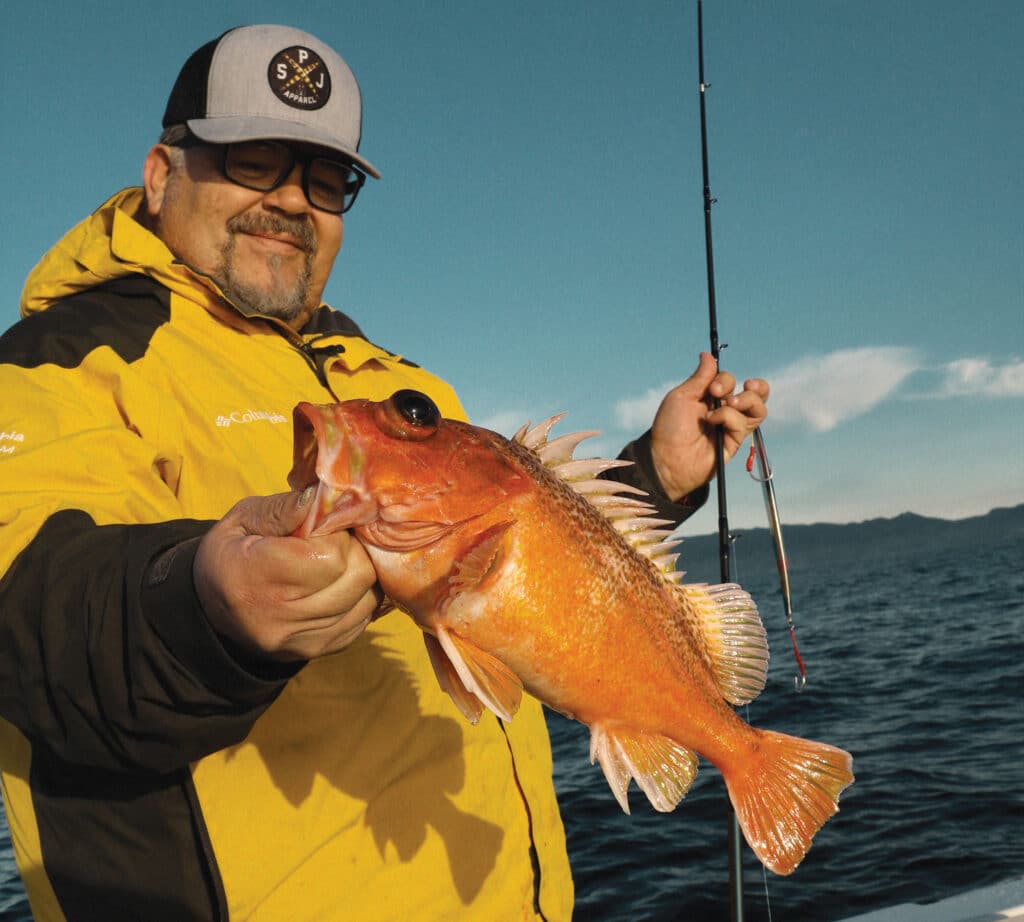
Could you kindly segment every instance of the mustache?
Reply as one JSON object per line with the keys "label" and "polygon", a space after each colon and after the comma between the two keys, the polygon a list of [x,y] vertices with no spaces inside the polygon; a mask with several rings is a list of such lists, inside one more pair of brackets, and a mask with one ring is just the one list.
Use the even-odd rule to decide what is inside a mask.
{"label": "mustache", "polygon": [[301,218],[289,218],[277,215],[261,214],[241,214],[227,221],[227,229],[233,233],[266,233],[287,234],[297,239],[303,249],[312,254],[317,251],[317,239],[311,224],[308,220]]}

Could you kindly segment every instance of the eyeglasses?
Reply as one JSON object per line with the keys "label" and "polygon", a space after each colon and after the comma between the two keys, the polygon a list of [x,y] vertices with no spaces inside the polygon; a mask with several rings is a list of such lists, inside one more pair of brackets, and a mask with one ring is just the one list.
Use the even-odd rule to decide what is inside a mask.
{"label": "eyeglasses", "polygon": [[[230,143],[222,146],[221,171],[225,178],[239,185],[256,191],[269,192],[283,184],[298,162],[302,167],[301,182],[306,199],[314,208],[335,214],[343,214],[351,208],[366,179],[366,175],[349,162],[301,153],[284,144],[275,141],[258,140]],[[179,132],[179,126],[171,126],[161,137],[161,143],[183,148],[216,146],[202,141],[189,132]]]}
{"label": "eyeglasses", "polygon": [[351,208],[366,179],[366,175],[349,162],[301,153],[280,142],[260,140],[225,144],[223,148],[222,172],[227,179],[243,187],[267,193],[282,185],[298,162],[302,167],[301,182],[306,199],[313,207],[334,214],[343,214]]}

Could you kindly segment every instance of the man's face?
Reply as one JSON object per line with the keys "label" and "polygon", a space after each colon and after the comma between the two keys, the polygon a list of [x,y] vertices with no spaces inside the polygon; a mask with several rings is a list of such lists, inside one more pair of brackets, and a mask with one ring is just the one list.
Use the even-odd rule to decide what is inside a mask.
{"label": "man's face", "polygon": [[220,147],[200,146],[177,152],[157,147],[150,152],[145,169],[148,215],[156,233],[180,260],[214,279],[239,307],[249,312],[276,317],[298,330],[318,305],[343,237],[342,217],[314,208],[307,200],[301,186],[301,167],[297,164],[283,184],[269,192],[251,191],[224,178],[219,167]]}

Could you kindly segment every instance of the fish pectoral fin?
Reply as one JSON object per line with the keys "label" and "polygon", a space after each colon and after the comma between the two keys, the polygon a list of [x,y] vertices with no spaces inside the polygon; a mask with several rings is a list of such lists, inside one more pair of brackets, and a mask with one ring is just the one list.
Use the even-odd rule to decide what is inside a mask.
{"label": "fish pectoral fin", "polygon": [[490,574],[496,570],[502,561],[509,537],[509,529],[513,523],[512,519],[495,524],[484,530],[466,552],[461,555],[455,562],[449,578],[449,599],[462,592],[480,588]]}
{"label": "fish pectoral fin", "polygon": [[624,727],[614,727],[596,723],[591,726],[590,762],[598,761],[617,800],[625,813],[630,814],[627,794],[630,778],[634,778],[655,809],[661,812],[671,812],[687,793],[697,773],[698,761],[695,754],[668,737]]}
{"label": "fish pectoral fin", "polygon": [[466,692],[476,697],[485,706],[505,721],[511,721],[520,706],[523,689],[522,683],[516,674],[497,658],[451,631],[442,627],[438,629],[437,639],[451,666],[455,671]]}
{"label": "fish pectoral fin", "polygon": [[456,706],[471,724],[477,724],[483,711],[483,705],[478,697],[466,688],[450,660],[437,639],[432,635],[424,633],[425,645],[440,688],[449,695]]}
{"label": "fish pectoral fin", "polygon": [[724,699],[734,706],[747,704],[759,695],[766,683],[769,659],[767,637],[755,603],[748,593],[735,583],[717,585],[695,584],[681,584],[677,588],[688,611],[696,615],[711,663],[715,680]]}

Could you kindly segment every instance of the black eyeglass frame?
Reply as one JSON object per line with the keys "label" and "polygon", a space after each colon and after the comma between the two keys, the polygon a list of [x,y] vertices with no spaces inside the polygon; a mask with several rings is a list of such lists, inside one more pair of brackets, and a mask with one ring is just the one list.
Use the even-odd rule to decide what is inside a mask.
{"label": "black eyeglass frame", "polygon": [[[223,145],[221,168],[223,175],[230,181],[245,188],[263,192],[273,191],[284,183],[297,164],[302,166],[301,181],[302,189],[309,204],[313,207],[331,214],[344,214],[352,207],[367,177],[351,161],[334,159],[311,153],[300,153],[290,146],[273,140],[262,140],[253,142],[237,142]],[[289,159],[276,181],[269,185],[262,185],[241,181],[229,171],[229,161],[232,150],[243,144],[257,143],[285,151],[288,155]],[[345,180],[345,189],[342,199],[343,203],[340,209],[328,208],[314,202],[309,190],[309,175],[311,165],[318,160],[339,168],[353,178]]]}
{"label": "black eyeglass frame", "polygon": [[[269,192],[281,186],[287,179],[297,163],[302,167],[301,184],[306,200],[312,207],[327,213],[340,215],[349,212],[367,178],[366,174],[348,160],[335,159],[312,153],[301,153],[288,145],[272,139],[264,139],[228,143],[219,145],[203,141],[190,132],[184,137],[163,142],[181,148],[201,146],[222,148],[219,162],[220,170],[224,178],[237,185],[254,191]],[[240,146],[255,143],[270,146],[284,151],[288,156],[287,164],[275,181],[268,185],[256,184],[249,181],[242,181],[230,173],[229,164],[232,151]],[[338,209],[329,208],[314,202],[309,189],[309,171],[313,161],[320,161],[342,169],[352,178],[346,181],[342,207]]]}

